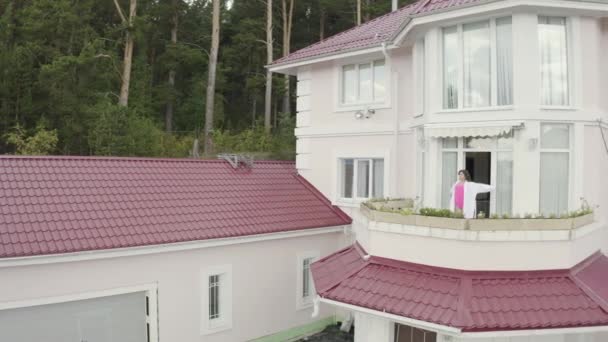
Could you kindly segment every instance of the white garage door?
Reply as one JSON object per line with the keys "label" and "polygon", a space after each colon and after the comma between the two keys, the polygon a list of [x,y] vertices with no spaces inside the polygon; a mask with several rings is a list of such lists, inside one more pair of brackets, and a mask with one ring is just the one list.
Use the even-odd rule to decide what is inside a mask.
{"label": "white garage door", "polygon": [[4,310],[0,310],[0,341],[23,342],[143,342],[148,341],[147,334],[146,314],[147,306],[145,292],[134,293],[54,304]]}

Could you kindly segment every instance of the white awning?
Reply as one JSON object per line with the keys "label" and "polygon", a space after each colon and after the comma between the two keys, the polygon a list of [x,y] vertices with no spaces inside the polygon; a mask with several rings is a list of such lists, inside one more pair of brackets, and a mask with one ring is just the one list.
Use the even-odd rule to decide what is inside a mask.
{"label": "white awning", "polygon": [[499,121],[495,122],[475,123],[446,123],[430,124],[424,125],[424,133],[426,138],[439,138],[462,137],[486,137],[497,136],[511,132],[515,128],[521,128],[523,125],[523,121]]}

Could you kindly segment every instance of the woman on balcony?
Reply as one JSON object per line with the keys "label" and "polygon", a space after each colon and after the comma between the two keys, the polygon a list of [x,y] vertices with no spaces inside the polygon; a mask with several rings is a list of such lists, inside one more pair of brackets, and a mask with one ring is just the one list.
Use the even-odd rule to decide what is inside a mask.
{"label": "woman on balcony", "polygon": [[494,190],[496,186],[472,182],[470,174],[467,170],[460,170],[458,173],[458,181],[452,186],[450,205],[450,210],[457,212],[461,212],[466,219],[471,219],[476,218],[477,212],[477,204],[476,198],[477,194],[489,192]]}

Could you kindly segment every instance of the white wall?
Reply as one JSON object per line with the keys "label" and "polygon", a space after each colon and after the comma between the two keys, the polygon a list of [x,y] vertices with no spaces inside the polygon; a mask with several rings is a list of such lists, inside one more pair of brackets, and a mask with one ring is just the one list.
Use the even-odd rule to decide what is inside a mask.
{"label": "white wall", "polygon": [[[0,268],[0,302],[17,301],[82,293],[153,283],[158,283],[159,333],[160,341],[206,341],[239,342],[275,333],[313,322],[311,316],[312,308],[296,311],[297,255],[307,251],[318,251],[322,258],[341,247],[344,236],[340,232],[320,235],[178,252],[77,262],[4,268]],[[201,295],[206,295],[208,290],[200,285],[201,270],[218,265],[232,265],[233,309],[232,329],[207,336],[200,336],[201,320]],[[333,315],[334,308],[323,307],[319,319]]]}
{"label": "white wall", "polygon": [[355,315],[355,342],[394,342],[394,324],[390,320],[378,317],[373,315],[356,312]]}

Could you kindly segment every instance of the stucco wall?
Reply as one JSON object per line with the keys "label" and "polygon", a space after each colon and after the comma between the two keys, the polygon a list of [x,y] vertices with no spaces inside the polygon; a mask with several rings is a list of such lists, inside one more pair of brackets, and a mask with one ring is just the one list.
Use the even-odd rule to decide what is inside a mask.
{"label": "stucco wall", "polygon": [[[320,317],[311,319],[312,308],[296,311],[297,254],[309,251],[318,251],[321,257],[336,251],[343,243],[344,236],[340,232],[320,235],[187,251],[99,260],[5,268],[0,268],[0,302],[25,300],[74,294],[152,283],[158,283],[159,331],[160,341],[205,341],[240,342],[278,332],[302,325],[333,315],[335,309],[322,306]],[[201,294],[206,294],[208,289],[202,289],[200,277],[202,268],[232,264],[233,298],[233,329],[211,335],[201,336]]]}

